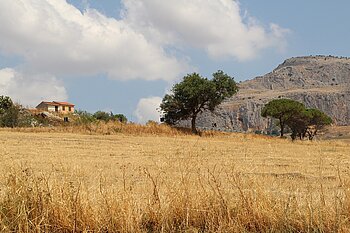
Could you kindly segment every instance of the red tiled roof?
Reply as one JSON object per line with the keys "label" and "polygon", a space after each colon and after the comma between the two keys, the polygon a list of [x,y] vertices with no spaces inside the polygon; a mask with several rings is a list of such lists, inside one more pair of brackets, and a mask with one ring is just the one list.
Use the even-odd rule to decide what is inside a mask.
{"label": "red tiled roof", "polygon": [[[42,101],[42,103],[48,105],[59,106],[59,104],[57,103],[52,102]],[[40,104],[39,103],[39,105],[40,105]]]}
{"label": "red tiled roof", "polygon": [[74,104],[67,102],[60,102],[54,101],[51,103],[55,103],[60,105],[71,106],[76,106]]}
{"label": "red tiled roof", "polygon": [[74,104],[67,102],[62,102],[54,101],[50,102],[44,101],[42,103],[53,106],[75,106]]}

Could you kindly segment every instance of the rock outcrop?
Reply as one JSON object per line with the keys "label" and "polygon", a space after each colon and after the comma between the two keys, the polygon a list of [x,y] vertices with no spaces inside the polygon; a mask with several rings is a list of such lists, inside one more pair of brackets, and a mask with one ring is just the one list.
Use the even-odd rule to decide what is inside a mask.
{"label": "rock outcrop", "polygon": [[[213,129],[225,131],[256,131],[267,132],[272,130],[273,126],[273,121],[260,116],[261,110],[264,105],[272,99],[283,98],[290,98],[302,102],[309,108],[316,108],[321,110],[332,117],[335,125],[350,125],[350,58],[343,58],[328,56],[309,56],[288,59],[271,72],[263,76],[243,82],[239,84],[240,90],[237,95],[225,101],[213,112],[205,112],[201,114],[197,120],[197,127],[204,129]],[[181,125],[189,125],[189,122],[182,122]]]}

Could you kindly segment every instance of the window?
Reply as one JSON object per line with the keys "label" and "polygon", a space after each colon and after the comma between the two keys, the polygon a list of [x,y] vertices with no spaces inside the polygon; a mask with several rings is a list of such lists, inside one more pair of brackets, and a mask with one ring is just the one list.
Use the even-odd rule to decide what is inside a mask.
{"label": "window", "polygon": [[62,106],[62,111],[65,111],[65,106]]}
{"label": "window", "polygon": [[70,106],[69,108],[69,112],[73,111],[72,110]]}
{"label": "window", "polygon": [[55,106],[55,112],[58,112],[58,106]]}

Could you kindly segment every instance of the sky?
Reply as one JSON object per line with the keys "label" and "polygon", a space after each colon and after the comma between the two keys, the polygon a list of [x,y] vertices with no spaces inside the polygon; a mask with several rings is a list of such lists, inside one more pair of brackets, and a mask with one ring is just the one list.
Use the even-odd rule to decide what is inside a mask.
{"label": "sky", "polygon": [[350,16],[348,12],[350,1],[346,0],[297,0],[291,1],[269,0],[263,1],[257,0],[105,0],[0,0],[0,95],[8,95],[15,101],[25,106],[34,107],[42,101],[68,101],[74,103],[78,109],[94,112],[99,110],[125,114],[130,121],[144,123],[150,120],[159,120],[159,113],[157,109],[163,96],[188,73],[198,72],[205,77],[211,78],[212,73],[221,70],[233,77],[237,82],[263,75],[271,71],[286,59],[292,57],[310,55],[350,56]]}

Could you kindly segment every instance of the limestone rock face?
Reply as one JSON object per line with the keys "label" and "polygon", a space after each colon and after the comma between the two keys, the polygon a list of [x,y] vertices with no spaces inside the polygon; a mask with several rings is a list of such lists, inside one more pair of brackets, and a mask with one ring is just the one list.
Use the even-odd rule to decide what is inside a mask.
{"label": "limestone rock face", "polygon": [[[284,98],[290,98],[302,102],[309,108],[315,108],[319,109],[332,117],[335,125],[350,125],[350,58],[343,58],[328,56],[310,56],[308,57],[302,57],[292,58],[285,61],[270,73],[260,77],[240,83],[239,85],[240,89],[237,95],[224,101],[213,113],[209,112],[205,112],[200,115],[197,120],[197,127],[204,129],[213,129],[225,131],[258,131],[267,132],[273,128],[272,120],[260,117],[262,107],[268,102],[273,99]],[[184,126],[189,126],[189,121],[180,123]]]}

